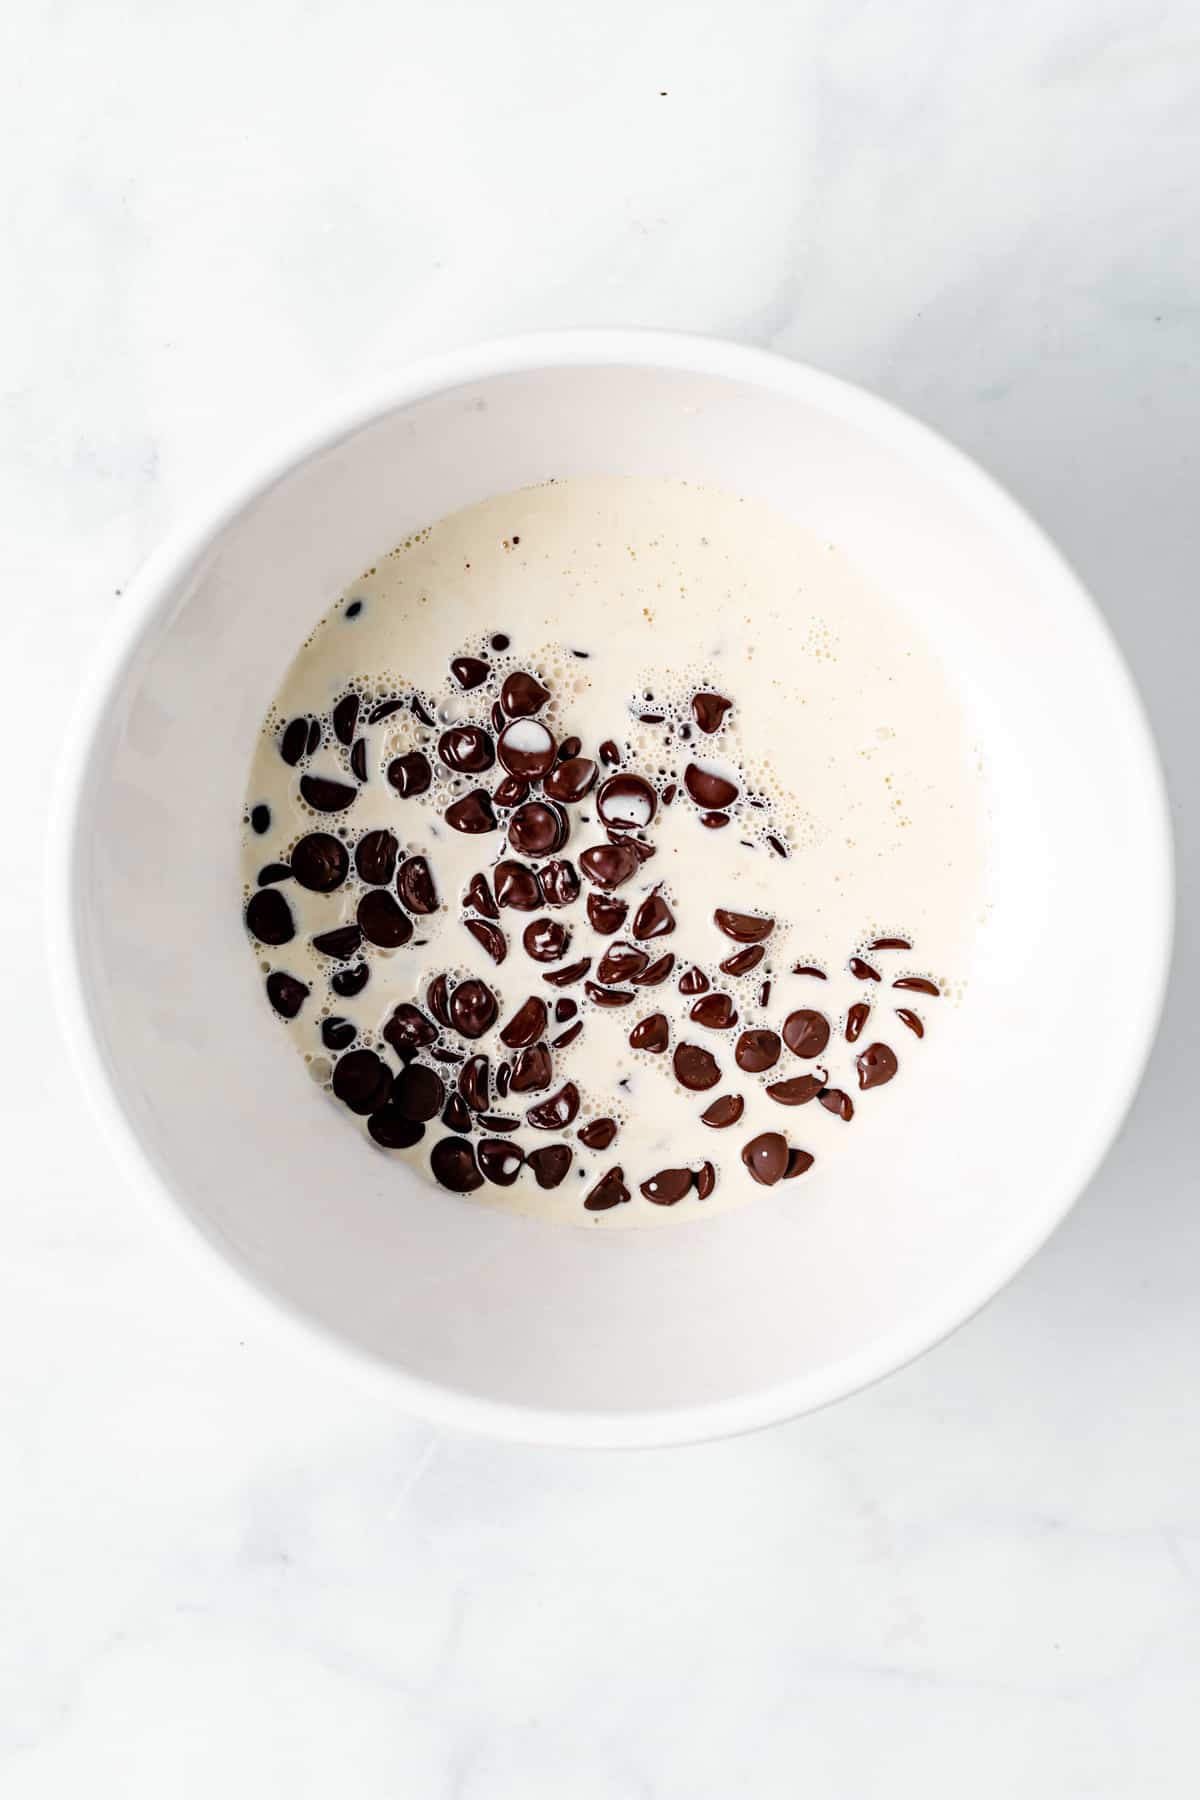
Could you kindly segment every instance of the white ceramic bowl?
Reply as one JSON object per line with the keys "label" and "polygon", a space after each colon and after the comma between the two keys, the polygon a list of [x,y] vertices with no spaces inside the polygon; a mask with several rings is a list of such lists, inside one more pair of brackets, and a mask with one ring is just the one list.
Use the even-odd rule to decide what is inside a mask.
{"label": "white ceramic bowl", "polygon": [[[389,1379],[402,1406],[448,1424],[514,1437],[586,1445],[658,1445],[741,1431],[821,1406],[897,1368],[962,1322],[1009,1279],[1062,1219],[1110,1145],[1144,1065],[1160,1007],[1171,936],[1170,842],[1160,769],[1136,693],[1107,631],[1075,578],[1027,517],[961,454],[878,399],[801,365],[720,342],[644,333],[581,332],[496,343],[423,363],[253,471],[218,508],[165,544],[126,597],[118,638],[97,677],[64,778],[52,929],[66,1026],[94,1100],[137,1182],[179,1211],[277,1314],[306,1322],[330,1350]],[[898,1133],[863,1133],[821,1187],[764,1195],[744,1210],[676,1230],[595,1235],[502,1215],[442,1193],[379,1155],[304,1084],[293,1052],[264,1005],[241,928],[237,850],[246,766],[265,706],[302,635],[352,575],[413,529],[477,499],[546,478],[602,473],[682,477],[752,495],[817,527],[939,641],[986,757],[992,817],[991,915],[964,1005],[929,1050],[937,1061]]]}

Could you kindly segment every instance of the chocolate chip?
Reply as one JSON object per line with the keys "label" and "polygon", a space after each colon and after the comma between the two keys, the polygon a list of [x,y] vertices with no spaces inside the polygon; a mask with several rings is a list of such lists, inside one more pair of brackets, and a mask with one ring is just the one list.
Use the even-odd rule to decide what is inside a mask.
{"label": "chocolate chip", "polygon": [[670,906],[656,888],[640,905],[634,919],[633,930],[634,937],[643,941],[670,933],[675,930],[675,918]]}
{"label": "chocolate chip", "polygon": [[739,977],[753,970],[766,954],[762,944],[748,946],[733,953],[719,964],[722,972],[735,977]]}
{"label": "chocolate chip", "polygon": [[700,821],[703,826],[710,829],[719,829],[731,823],[728,815],[716,812],[707,812],[701,815]]}
{"label": "chocolate chip", "polygon": [[576,1040],[583,1030],[583,1023],[580,1019],[551,1041],[553,1049],[564,1049]]}
{"label": "chocolate chip", "polygon": [[570,930],[562,922],[548,918],[543,918],[529,922],[524,931],[522,941],[526,952],[535,962],[548,963],[560,960],[566,952],[570,942]]}
{"label": "chocolate chip", "polygon": [[420,722],[428,727],[432,727],[436,724],[430,709],[426,705],[420,695],[414,693],[410,700],[411,709]]}
{"label": "chocolate chip", "polygon": [[345,1018],[335,1015],[323,1020],[320,1027],[321,1041],[326,1048],[336,1051],[345,1050],[357,1037],[357,1029],[353,1022]]}
{"label": "chocolate chip", "polygon": [[582,740],[577,736],[571,735],[561,741],[557,750],[557,760],[561,763],[567,762],[579,756],[582,746]]}
{"label": "chocolate chip", "polygon": [[[440,1062],[460,1065],[463,1060],[462,1053],[452,1049],[440,1047],[434,1047],[429,1053],[433,1060]],[[413,1056],[406,1054],[401,1059],[406,1062],[411,1061]]]}
{"label": "chocolate chip", "polygon": [[499,1064],[496,1075],[496,1088],[498,1095],[502,1098],[506,1097],[509,1091],[512,1071],[512,1065],[506,1060]]}
{"label": "chocolate chip", "polygon": [[720,1079],[720,1069],[715,1059],[708,1050],[687,1042],[678,1045],[674,1053],[673,1064],[676,1077],[682,1086],[690,1091],[702,1091],[715,1085]]}
{"label": "chocolate chip", "polygon": [[940,990],[936,984],[927,978],[917,977],[903,977],[892,981],[893,988],[922,993],[929,996],[936,997],[940,996]]}
{"label": "chocolate chip", "polygon": [[408,858],[401,864],[396,877],[397,890],[401,899],[410,912],[419,915],[429,915],[437,910],[438,901],[431,872],[426,858],[420,854]]}
{"label": "chocolate chip", "polygon": [[450,671],[463,690],[475,689],[486,680],[491,671],[491,664],[484,659],[468,655],[461,655],[450,659]]}
{"label": "chocolate chip", "polygon": [[385,1149],[404,1149],[412,1147],[425,1136],[425,1124],[406,1116],[390,1103],[371,1114],[367,1122],[367,1129],[373,1139]]}
{"label": "chocolate chip", "polygon": [[351,1050],[339,1059],[333,1069],[332,1088],[336,1097],[355,1113],[364,1116],[383,1106],[389,1097],[393,1079],[391,1072],[383,1061],[372,1049]]}
{"label": "chocolate chip", "polygon": [[567,1081],[558,1092],[546,1100],[528,1108],[525,1115],[528,1123],[536,1129],[551,1131],[563,1130],[573,1122],[579,1112],[580,1098],[578,1090],[574,1083]]}
{"label": "chocolate chip", "polygon": [[817,1097],[820,1093],[824,1084],[822,1076],[810,1074],[783,1080],[767,1085],[766,1093],[778,1103],[789,1106],[805,1104]]}
{"label": "chocolate chip", "polygon": [[366,739],[360,737],[355,741],[351,750],[350,761],[351,772],[360,783],[366,782],[367,778],[366,753]]}
{"label": "chocolate chip", "polygon": [[804,1173],[813,1165],[814,1159],[810,1153],[797,1147],[793,1147],[789,1151],[787,1167],[782,1178],[786,1180],[791,1180]]}
{"label": "chocolate chip", "polygon": [[256,834],[261,835],[265,834],[269,828],[271,820],[270,808],[264,803],[259,803],[252,807],[249,815],[251,827]]}
{"label": "chocolate chip", "polygon": [[745,1102],[741,1095],[729,1094],[717,1097],[701,1115],[701,1122],[714,1129],[724,1129],[736,1124],[744,1112]]}
{"label": "chocolate chip", "polygon": [[471,877],[464,902],[486,917],[493,920],[499,918],[499,911],[486,878],[482,873],[478,872]]}
{"label": "chocolate chip", "polygon": [[413,750],[395,758],[387,765],[386,778],[401,798],[410,798],[424,793],[430,788],[432,780],[432,769],[428,758],[421,750]]}
{"label": "chocolate chip", "polygon": [[876,1043],[869,1046],[856,1060],[860,1089],[865,1090],[884,1085],[894,1077],[898,1069],[898,1061],[893,1051],[884,1043]]}
{"label": "chocolate chip", "polygon": [[467,1107],[474,1112],[487,1111],[490,1094],[490,1065],[487,1055],[475,1054],[464,1063],[458,1074],[458,1090]]}
{"label": "chocolate chip", "polygon": [[387,829],[377,829],[368,832],[360,839],[354,853],[356,871],[362,880],[371,885],[389,885],[395,872],[399,846],[395,835]]}
{"label": "chocolate chip", "polygon": [[539,1042],[518,1051],[513,1063],[510,1080],[511,1090],[516,1093],[539,1092],[549,1087],[553,1076],[553,1065],[549,1050],[545,1043]]}
{"label": "chocolate chip", "polygon": [[773,834],[768,834],[766,840],[770,848],[779,856],[786,859],[789,853],[781,840]]}
{"label": "chocolate chip", "polygon": [[696,1000],[690,1011],[690,1017],[696,1022],[707,1028],[722,1030],[730,1028],[737,1022],[738,1015],[731,998],[726,994],[717,992],[707,994]]}
{"label": "chocolate chip", "polygon": [[296,766],[305,754],[309,728],[309,720],[305,717],[299,717],[290,721],[283,731],[279,746],[279,753],[283,761],[290,766]]}
{"label": "chocolate chip", "polygon": [[526,1163],[532,1170],[538,1186],[544,1190],[551,1190],[558,1187],[566,1177],[573,1160],[573,1152],[568,1146],[560,1144],[540,1146],[527,1154]]}
{"label": "chocolate chip", "polygon": [[544,894],[538,875],[524,864],[510,859],[499,861],[492,874],[496,899],[499,907],[525,911],[536,911],[544,904]]}
{"label": "chocolate chip", "polygon": [[697,805],[707,809],[722,809],[732,804],[739,792],[737,784],[716,772],[693,762],[686,766],[683,777],[684,785],[689,795]]}
{"label": "chocolate chip", "polygon": [[665,715],[647,712],[644,712],[638,715],[639,722],[650,725],[659,725],[665,723]]}
{"label": "chocolate chip", "polygon": [[849,960],[849,969],[856,979],[863,980],[880,981],[881,977],[877,970],[857,956],[852,956]]}
{"label": "chocolate chip", "polygon": [[525,1160],[523,1154],[517,1146],[499,1139],[482,1139],[477,1148],[478,1166],[487,1180],[493,1184],[502,1187],[510,1187],[515,1183]]}
{"label": "chocolate chip", "polygon": [[357,599],[348,604],[344,611],[344,618],[348,620],[352,620],[360,615],[363,609],[363,600]]}
{"label": "chocolate chip", "polygon": [[632,977],[635,984],[640,987],[658,985],[667,979],[673,970],[676,959],[674,953],[669,952],[652,961],[639,975]]}
{"label": "chocolate chip", "polygon": [[597,980],[604,984],[613,984],[635,979],[646,967],[649,960],[647,954],[628,944],[613,944],[606,950],[597,968]]}
{"label": "chocolate chip", "polygon": [[607,1008],[622,1007],[632,1003],[637,997],[632,990],[605,988],[592,981],[586,981],[585,991],[594,1004]]}
{"label": "chocolate chip", "polygon": [[480,1116],[478,1122],[481,1129],[509,1133],[519,1130],[519,1119],[490,1112]]}
{"label": "chocolate chip", "polygon": [[618,1166],[606,1172],[589,1192],[584,1201],[585,1209],[593,1211],[603,1211],[630,1200],[631,1196],[624,1180],[623,1170]]}
{"label": "chocolate chip", "polygon": [[459,1135],[467,1134],[472,1128],[473,1123],[471,1114],[461,1096],[453,1092],[448,1098],[441,1116],[442,1122],[451,1131]]}
{"label": "chocolate chip", "polygon": [[291,870],[299,884],[310,891],[326,894],[332,892],[344,881],[349,869],[349,854],[343,842],[336,836],[323,832],[315,832],[302,837],[291,852]]}
{"label": "chocolate chip", "polygon": [[291,909],[286,899],[275,887],[257,890],[245,908],[245,921],[248,931],[262,943],[277,946],[290,941],[295,936],[295,928]]}
{"label": "chocolate chip", "polygon": [[772,984],[769,979],[763,981],[760,985],[758,993],[758,1004],[760,1008],[765,1009],[770,999],[772,988]]}
{"label": "chocolate chip", "polygon": [[603,935],[611,935],[621,929],[628,912],[628,902],[598,891],[589,891],[586,904],[588,919],[594,930]]}
{"label": "chocolate chip", "polygon": [[437,1021],[447,1027],[451,1027],[452,1021],[449,1007],[450,991],[448,977],[443,973],[432,978],[428,986],[426,998],[430,1010]]}
{"label": "chocolate chip", "polygon": [[817,1097],[820,1103],[825,1109],[834,1113],[846,1122],[850,1121],[854,1114],[854,1107],[850,1096],[841,1089],[833,1088],[823,1088]]}
{"label": "chocolate chip", "polygon": [[308,757],[312,756],[319,747],[322,741],[322,729],[319,719],[313,718],[309,720],[305,752]]}
{"label": "chocolate chip", "polygon": [[543,792],[556,802],[575,803],[584,798],[594,785],[598,774],[597,764],[592,759],[579,756],[575,756],[559,762],[543,779]]}
{"label": "chocolate chip", "polygon": [[789,1158],[787,1142],[780,1133],[765,1132],[750,1140],[742,1150],[742,1161],[755,1180],[763,1185],[775,1185],[786,1174]]}
{"label": "chocolate chip", "polygon": [[590,881],[607,890],[612,890],[631,879],[640,866],[640,859],[632,846],[625,842],[598,845],[583,851],[579,858],[581,868]]}
{"label": "chocolate chip", "polygon": [[314,810],[325,813],[339,812],[346,809],[357,797],[358,791],[356,787],[325,777],[303,774],[300,779],[300,792],[302,797]]}
{"label": "chocolate chip", "polygon": [[367,723],[374,724],[402,709],[405,704],[404,699],[397,697],[390,697],[377,703],[369,713]]}
{"label": "chocolate chip", "polygon": [[757,944],[762,942],[772,933],[775,921],[771,918],[764,918],[718,907],[714,913],[714,920],[720,930],[727,936],[742,944]]}
{"label": "chocolate chip", "polygon": [[703,732],[710,735],[718,730],[732,704],[730,700],[716,693],[704,691],[694,695],[691,704],[692,713],[696,723]]}
{"label": "chocolate chip", "polygon": [[621,754],[618,747],[614,741],[610,739],[602,741],[599,747],[599,754],[602,761],[609,766],[617,766],[621,760]]}
{"label": "chocolate chip", "polygon": [[591,957],[584,957],[559,969],[543,972],[543,980],[556,987],[560,988],[572,985],[586,975],[591,966]]}
{"label": "chocolate chip", "polygon": [[384,1039],[400,1054],[407,1051],[414,1051],[433,1043],[437,1036],[436,1025],[411,1002],[402,1002],[397,1005],[382,1032]]}
{"label": "chocolate chip", "polygon": [[511,1049],[519,1049],[535,1042],[544,1036],[548,1020],[546,1003],[538,995],[530,995],[499,1034],[502,1044]]}
{"label": "chocolate chip", "polygon": [[823,980],[827,979],[826,973],[816,966],[798,964],[793,966],[791,973],[798,975],[811,977]]}
{"label": "chocolate chip", "polygon": [[287,972],[277,970],[268,975],[266,981],[266,992],[271,1005],[278,1014],[288,1020],[296,1017],[310,991],[308,986]]}
{"label": "chocolate chip", "polygon": [[798,1056],[808,1059],[820,1055],[828,1044],[830,1033],[829,1021],[819,1012],[807,1009],[799,1009],[788,1016],[783,1027],[783,1038],[789,1049]]}
{"label": "chocolate chip", "polygon": [[562,1023],[574,1017],[579,1010],[576,1002],[570,998],[564,997],[556,1001],[554,1007],[554,1015],[556,1022]]}
{"label": "chocolate chip", "polygon": [[680,993],[689,996],[707,992],[711,985],[708,976],[699,968],[693,965],[681,975],[678,986]]}
{"label": "chocolate chip", "polygon": [[847,1016],[845,1028],[845,1036],[847,1041],[851,1043],[857,1041],[872,1009],[867,1002],[857,1002],[850,1007]]}
{"label": "chocolate chip", "polygon": [[919,1038],[924,1037],[924,1026],[919,1016],[907,1008],[896,1008],[896,1015],[905,1026],[913,1032]]}
{"label": "chocolate chip", "polygon": [[528,782],[510,774],[506,774],[497,785],[493,792],[493,804],[504,809],[511,809],[519,805],[527,799],[530,791]]}
{"label": "chocolate chip", "polygon": [[581,888],[580,878],[573,864],[567,858],[546,863],[539,872],[547,904],[556,907],[568,905],[578,899]]}
{"label": "chocolate chip", "polygon": [[494,923],[485,919],[469,918],[464,921],[466,928],[497,965],[503,963],[507,954],[507,940],[502,930]]}
{"label": "chocolate chip", "polygon": [[502,633],[495,633],[490,640],[490,645],[493,650],[502,651],[508,648],[511,642],[509,635]]}
{"label": "chocolate chip", "polygon": [[441,1110],[445,1097],[444,1083],[436,1072],[423,1064],[414,1062],[401,1070],[394,1079],[391,1095],[391,1104],[403,1117],[423,1122],[433,1119]]}
{"label": "chocolate chip", "polygon": [[778,1033],[768,1029],[749,1029],[742,1033],[735,1048],[735,1060],[739,1068],[748,1073],[758,1073],[766,1071],[775,1065],[781,1053],[781,1043]]}
{"label": "chocolate chip", "polygon": [[912,948],[911,944],[906,938],[895,936],[884,936],[871,941],[867,947],[872,951],[887,950],[907,950]]}
{"label": "chocolate chip", "polygon": [[623,830],[644,828],[653,820],[657,807],[657,795],[649,782],[639,775],[631,773],[621,773],[608,777],[601,785],[597,795],[597,812],[602,822],[607,826]]}
{"label": "chocolate chip", "polygon": [[355,692],[350,692],[339,700],[333,708],[331,717],[334,734],[338,741],[347,747],[353,743],[360,707],[360,696]]}
{"label": "chocolate chip", "polygon": [[525,802],[513,813],[508,826],[508,839],[513,848],[523,855],[534,857],[547,856],[562,848],[569,834],[569,821],[566,812],[556,804],[533,800]]}
{"label": "chocolate chip", "polygon": [[454,990],[449,1001],[450,1022],[454,1029],[467,1039],[477,1039],[494,1024],[498,1009],[496,997],[484,982],[471,978],[460,983]]}
{"label": "chocolate chip", "polygon": [[497,699],[491,707],[490,717],[493,729],[497,735],[503,730],[506,722],[506,715],[500,703]]}
{"label": "chocolate chip", "polygon": [[465,1193],[475,1191],[483,1185],[483,1177],[480,1172],[470,1142],[461,1137],[446,1137],[434,1146],[430,1154],[431,1171],[438,1182],[452,1192]]}
{"label": "chocolate chip", "polygon": [[661,798],[662,806],[669,807],[673,804],[678,792],[678,784],[674,782],[670,782],[663,791]]}
{"label": "chocolate chip", "polygon": [[684,1168],[663,1169],[639,1185],[640,1193],[649,1201],[658,1205],[673,1205],[685,1197],[694,1184],[691,1170]]}
{"label": "chocolate chip", "polygon": [[492,766],[496,758],[490,736],[479,727],[470,725],[456,725],[443,732],[438,743],[438,753],[442,762],[456,773],[480,774]]}
{"label": "chocolate chip", "polygon": [[389,891],[374,887],[363,895],[359,901],[356,914],[357,922],[368,942],[383,948],[394,948],[406,944],[413,936],[412,922]]}
{"label": "chocolate chip", "polygon": [[323,955],[338,961],[347,961],[357,953],[362,941],[362,932],[357,924],[349,924],[314,936],[311,941],[313,948]]}
{"label": "chocolate chip", "polygon": [[497,752],[501,765],[513,776],[528,782],[538,781],[554,769],[556,754],[555,739],[545,724],[535,718],[517,718],[505,726],[498,739]]}
{"label": "chocolate chip", "polygon": [[696,1175],[695,1180],[698,1199],[702,1201],[710,1197],[716,1186],[716,1173],[714,1165],[709,1161],[705,1161]]}
{"label": "chocolate chip", "polygon": [[256,878],[256,884],[259,888],[274,885],[292,877],[292,871],[288,864],[275,862],[265,865],[259,871]]}
{"label": "chocolate chip", "polygon": [[533,675],[524,671],[517,671],[508,675],[502,685],[500,699],[506,713],[511,717],[525,717],[536,713],[550,697],[549,692]]}
{"label": "chocolate chip", "polygon": [[669,1042],[669,1025],[665,1015],[661,1012],[650,1015],[637,1023],[629,1033],[629,1042],[632,1048],[655,1053],[665,1051]]}
{"label": "chocolate chip", "polygon": [[350,998],[358,994],[368,983],[370,971],[365,961],[348,968],[335,971],[330,978],[330,987],[339,997]]}
{"label": "chocolate chip", "polygon": [[483,788],[472,791],[448,805],[444,813],[445,820],[453,829],[468,834],[481,834],[496,829],[497,825],[490,798]]}

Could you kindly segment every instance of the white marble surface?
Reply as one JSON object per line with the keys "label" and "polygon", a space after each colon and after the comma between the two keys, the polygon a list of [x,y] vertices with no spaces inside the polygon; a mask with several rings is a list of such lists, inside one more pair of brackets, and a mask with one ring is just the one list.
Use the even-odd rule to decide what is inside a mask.
{"label": "white marble surface", "polygon": [[[0,918],[4,1253],[0,1265],[0,1791],[10,1800],[248,1796],[561,1800],[1067,1796],[1193,1796],[1200,1578],[1195,1055],[1197,810],[1189,778],[1196,700],[1199,42],[1194,8],[1120,0],[836,0],[469,4],[31,0],[9,11],[0,75],[0,544],[5,816]],[[39,906],[42,807],[60,716],[137,560],[247,446],[414,351],[501,329],[582,321],[680,325],[772,345],[878,387],[970,448],[1040,515],[1090,581],[1144,684],[1181,806],[1182,939],[1165,1034],[1124,1138],[1065,1231],[1006,1295],[924,1362],[853,1403],[758,1438],[658,1456],[558,1455],[449,1440],[291,1356],[133,1203],[85,1115],[48,1007]]]}

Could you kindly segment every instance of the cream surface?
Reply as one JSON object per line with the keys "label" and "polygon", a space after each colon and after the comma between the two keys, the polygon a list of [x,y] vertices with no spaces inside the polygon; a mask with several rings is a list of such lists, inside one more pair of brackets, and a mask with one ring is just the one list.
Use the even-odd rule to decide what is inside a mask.
{"label": "cream surface", "polygon": [[[362,948],[371,979],[352,999],[329,992],[336,963],[312,949],[311,935],[353,922],[363,887],[351,877],[327,897],[281,882],[297,934],[280,948],[254,945],[262,972],[284,969],[311,989],[295,1020],[281,1022],[320,1088],[336,1059],[320,1042],[320,1021],[337,1015],[397,1067],[378,1033],[400,1000],[421,1004],[432,975],[478,976],[499,996],[498,1028],[535,992],[551,1005],[550,1039],[555,998],[575,999],[585,1027],[573,1045],[554,1052],[553,1092],[570,1079],[583,1096],[580,1117],[560,1134],[521,1128],[509,1141],[525,1152],[552,1141],[571,1145],[574,1165],[560,1187],[544,1192],[525,1168],[512,1188],[484,1185],[473,1198],[586,1226],[658,1225],[744,1203],[761,1191],[741,1162],[742,1147],[759,1132],[777,1131],[825,1165],[854,1132],[886,1130],[887,1110],[906,1084],[920,1083],[923,1044],[895,1015],[905,1005],[935,1033],[938,1015],[961,997],[984,904],[986,821],[981,765],[935,652],[861,582],[838,548],[735,496],[675,483],[609,479],[555,483],[493,499],[430,526],[349,585],[294,658],[268,716],[250,769],[246,808],[269,807],[267,831],[244,830],[245,898],[255,891],[258,872],[314,829],[341,835],[350,850],[366,830],[390,828],[405,853],[427,857],[441,904],[403,948]],[[438,765],[437,736],[454,720],[485,726],[504,672],[530,669],[552,692],[539,717],[593,759],[606,738],[662,792],[691,760],[731,776],[742,792],[726,829],[706,829],[683,788],[644,831],[657,852],[619,892],[631,910],[657,885],[675,913],[676,930],[644,946],[651,956],[675,953],[672,977],[615,1009],[592,1005],[580,984],[556,991],[521,946],[525,925],[547,915],[571,927],[565,962],[601,955],[630,934],[597,935],[580,900],[566,908],[500,914],[509,954],[498,967],[465,927],[462,899],[471,875],[515,854],[503,830],[466,836],[444,822],[446,801],[479,785],[493,792],[504,770],[459,777]],[[290,768],[278,753],[282,726],[304,713],[325,716],[350,689],[362,695],[361,721],[379,699],[415,688],[438,714],[432,731],[407,706],[371,727],[363,724],[367,780],[344,813],[314,814],[298,791],[304,772],[350,782],[349,750],[328,732],[313,756]],[[827,1050],[812,1062],[785,1049],[767,1073],[743,1074],[733,1049],[744,1028],[781,1029],[798,1007],[821,1010],[833,1029]],[[713,923],[718,906],[775,919],[762,964],[738,981],[718,970],[736,946]],[[717,1173],[712,1196],[658,1207],[637,1191],[657,1171],[709,1160]],[[768,1083],[818,1070],[855,1101],[850,1123],[818,1103],[784,1108],[765,1093]],[[677,978],[694,965],[735,1002],[738,1023],[720,1032],[694,1022]],[[675,1079],[671,1052],[681,1040],[704,1046],[721,1064],[721,1082],[706,1093],[686,1092]],[[435,767],[434,785],[422,797],[401,799],[384,777],[393,756],[420,746]],[[859,1093],[855,1056],[880,1040],[895,1050],[901,1069],[887,1091]],[[573,807],[566,859],[605,839],[592,793]],[[631,1202],[596,1214],[582,1204],[598,1177],[616,1164],[623,1168]],[[734,703],[716,735],[700,732],[689,709],[696,690],[718,691]],[[630,1029],[656,1011],[668,1015],[671,1048],[659,1055],[630,1049]],[[495,676],[479,689],[460,693],[449,660],[464,653],[487,657]],[[746,1109],[734,1128],[713,1131],[699,1115],[722,1094],[740,1094]],[[611,1148],[591,1153],[578,1142],[578,1127],[607,1115],[620,1125]],[[383,1152],[429,1173],[429,1150],[448,1130],[435,1118],[412,1150]],[[446,1045],[510,1060],[493,1030],[473,1044],[446,1034]],[[844,1041],[845,1014],[857,1000],[872,1006],[858,1043]],[[543,1092],[492,1099],[492,1111],[519,1119]],[[914,974],[934,980],[939,998],[893,989],[893,979]],[[847,963],[863,953],[884,979],[855,979]],[[911,951],[865,951],[881,935],[908,938]],[[456,1067],[432,1062],[451,1089]],[[796,964],[818,967],[828,979],[792,972]],[[784,1190],[802,1204],[803,1176]]]}

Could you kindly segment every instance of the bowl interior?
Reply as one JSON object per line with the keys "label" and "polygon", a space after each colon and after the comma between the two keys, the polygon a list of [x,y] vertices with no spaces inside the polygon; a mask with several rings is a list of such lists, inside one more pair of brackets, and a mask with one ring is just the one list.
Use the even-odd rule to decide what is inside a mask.
{"label": "bowl interior", "polygon": [[[757,1422],[832,1398],[921,1350],[990,1295],[1060,1219],[1108,1141],[1135,1082],[1156,1015],[1167,929],[1166,853],[1154,759],[1122,664],[1076,583],[1024,518],[960,457],[875,401],[808,371],[747,355],[735,374],[700,372],[680,350],[673,368],[580,359],[477,376],[415,397],[299,461],[190,553],[146,575],[147,618],[92,736],[77,796],[71,899],[82,995],[120,1113],[179,1205],[261,1289],[404,1376],[408,1402],[462,1421],[586,1441],[662,1440]],[[266,705],[299,640],[348,579],[408,532],[474,500],[547,478],[585,474],[670,475],[750,494],[828,536],[941,646],[987,764],[991,818],[990,910],[965,1003],[929,1047],[933,1076],[806,1191],[765,1193],[751,1208],[680,1230],[590,1235],[495,1213],[434,1190],[370,1150],[304,1082],[255,982],[238,916],[237,838],[248,757]]]}

